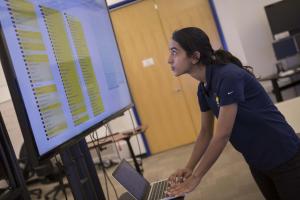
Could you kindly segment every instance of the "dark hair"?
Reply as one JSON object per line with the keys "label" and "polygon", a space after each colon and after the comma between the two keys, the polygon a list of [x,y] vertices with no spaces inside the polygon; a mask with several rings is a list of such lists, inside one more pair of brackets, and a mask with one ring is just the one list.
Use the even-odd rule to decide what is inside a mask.
{"label": "dark hair", "polygon": [[199,62],[205,65],[218,64],[225,64],[232,63],[244,69],[248,72],[252,74],[253,68],[249,66],[243,66],[242,62],[236,57],[229,52],[221,49],[214,51],[212,47],[209,39],[207,35],[204,31],[199,28],[193,27],[187,27],[173,32],[172,39],[178,43],[186,52],[188,56],[193,55],[196,51],[200,52],[200,57]]}

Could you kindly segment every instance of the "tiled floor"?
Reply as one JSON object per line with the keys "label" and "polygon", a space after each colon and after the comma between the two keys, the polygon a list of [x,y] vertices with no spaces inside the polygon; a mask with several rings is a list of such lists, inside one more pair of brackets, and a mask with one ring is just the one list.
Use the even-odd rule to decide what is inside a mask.
{"label": "tiled floor", "polygon": [[[234,150],[232,146],[228,144],[222,155],[204,178],[198,187],[191,193],[187,195],[186,200],[199,200],[197,199],[206,200],[262,200],[263,198],[253,180],[251,176],[248,168],[241,155]],[[176,169],[184,166],[188,159],[192,150],[193,145],[188,145],[181,147],[158,154],[149,157],[143,160],[144,172],[144,176],[150,181],[154,181],[164,177],[168,177]],[[111,179],[119,195],[125,191],[112,177]],[[109,196],[111,200],[117,199],[111,186],[109,186]],[[99,171],[98,175],[101,181],[102,186],[105,192],[105,187],[103,173]],[[44,193],[52,188],[53,184],[52,185],[42,186]],[[73,199],[70,191],[68,191],[68,199]],[[115,167],[108,169],[108,174],[111,175],[111,173]],[[59,195],[59,199],[65,199],[63,195]]]}

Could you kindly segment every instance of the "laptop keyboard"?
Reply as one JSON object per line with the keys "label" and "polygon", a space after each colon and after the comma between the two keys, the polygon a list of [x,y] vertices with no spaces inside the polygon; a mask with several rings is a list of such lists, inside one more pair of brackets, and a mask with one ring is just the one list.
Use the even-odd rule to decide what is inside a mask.
{"label": "laptop keyboard", "polygon": [[164,181],[157,182],[152,185],[152,188],[150,196],[148,199],[149,200],[157,200],[162,199],[168,196],[165,193],[166,190],[168,185],[168,181],[166,180],[162,180]]}

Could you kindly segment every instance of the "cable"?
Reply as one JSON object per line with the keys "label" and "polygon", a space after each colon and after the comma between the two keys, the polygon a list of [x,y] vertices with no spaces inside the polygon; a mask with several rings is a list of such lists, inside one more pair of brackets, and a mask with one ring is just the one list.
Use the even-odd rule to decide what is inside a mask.
{"label": "cable", "polygon": [[[108,180],[114,191],[116,198],[119,199],[117,192],[115,188],[108,175],[104,166],[104,165],[100,151],[100,143],[98,136],[98,134],[96,134],[97,138],[96,136],[95,138],[95,134],[91,134],[90,137],[93,143],[93,144],[95,147],[98,146],[99,148],[96,148],[96,151],[97,155],[99,159],[100,163],[101,166],[98,167],[102,167],[102,169],[104,176],[106,188],[107,196],[108,199],[110,199],[108,189],[107,179]],[[98,145],[95,144],[96,141],[98,144]]]}
{"label": "cable", "polygon": [[62,173],[61,173],[63,168],[61,163],[60,162],[59,160],[58,162],[57,155],[54,156],[54,157],[56,161],[56,166],[58,167],[59,173],[59,178],[60,176],[59,180],[59,184],[62,186],[63,192],[64,195],[66,200],[68,200],[65,188],[63,181],[63,178]]}
{"label": "cable", "polygon": [[[108,133],[107,132],[107,128],[105,131],[105,135],[103,139],[99,138],[99,141],[104,143],[107,139]],[[98,131],[97,130],[92,133],[93,134],[97,134],[97,139],[98,137]]]}
{"label": "cable", "polygon": [[104,164],[102,160],[101,154],[99,152],[100,145],[96,146],[96,144],[94,143],[96,139],[95,138],[95,133],[97,136],[97,141],[100,143],[99,139],[98,141],[98,136],[97,132],[93,132],[90,136],[94,146],[96,150],[96,152],[98,156],[100,164],[99,167],[102,167],[102,172],[103,170],[105,184],[106,190],[106,192],[108,200],[110,199],[109,194],[108,188],[107,179],[105,175],[105,171]]}
{"label": "cable", "polygon": [[[115,148],[117,152],[118,157],[120,161],[122,160],[120,154],[118,150],[117,144],[113,136],[113,134],[110,128],[109,123],[108,123],[104,125],[106,129],[105,130],[105,137],[106,139],[102,140],[101,141],[98,135],[98,132],[96,132],[98,140],[96,141],[105,142],[106,140],[110,135],[111,137],[111,138],[114,144]],[[108,133],[109,131],[109,135]]]}
{"label": "cable", "polygon": [[130,110],[129,109],[129,113],[131,120],[134,132],[134,134],[136,137],[136,138],[138,145],[139,152],[139,156],[141,160],[141,163],[140,164],[143,170],[143,168],[142,155],[141,157],[142,154],[139,141],[138,136],[135,125],[133,118],[133,117]]}
{"label": "cable", "polygon": [[110,127],[109,123],[106,124],[107,129],[110,133],[111,138],[112,138],[114,144],[117,151],[117,154],[120,161],[122,160],[120,154],[119,149],[118,151],[117,143],[114,138],[113,135],[113,134]]}
{"label": "cable", "polygon": [[[115,145],[119,159],[121,160],[120,152],[119,151],[117,147],[117,144],[114,137],[109,124],[108,122],[105,126],[106,130],[105,131],[105,137],[102,141],[99,137],[97,131],[93,132],[90,136],[92,142],[94,147],[95,147],[97,155],[99,159],[102,169],[105,181],[106,191],[108,200],[109,198],[110,200],[108,189],[107,179],[108,180],[114,191],[115,195],[117,199],[119,198],[116,190],[108,175],[104,166],[104,165],[100,151],[100,142],[105,142],[108,137],[107,131],[108,132],[109,132],[114,144],[116,144]],[[136,140],[137,140],[140,157],[140,165],[143,169],[142,157],[140,156],[142,155],[141,148],[138,137],[136,129],[132,115],[130,111],[129,112],[133,128],[134,135],[136,136]],[[98,142],[97,143],[97,144],[94,143]]]}
{"label": "cable", "polygon": [[[104,167],[103,161],[101,155],[102,154],[98,151],[99,160],[100,158],[103,166],[104,172],[104,173],[112,187],[117,198],[118,199],[119,198],[115,188],[112,182],[107,173],[105,168]],[[98,139],[99,139],[97,136],[98,146],[100,146],[100,143]]]}

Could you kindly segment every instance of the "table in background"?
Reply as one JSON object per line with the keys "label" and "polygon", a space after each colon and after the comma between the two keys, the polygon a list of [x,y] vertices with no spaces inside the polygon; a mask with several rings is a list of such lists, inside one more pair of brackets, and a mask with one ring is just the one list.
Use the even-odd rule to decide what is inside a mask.
{"label": "table in background", "polygon": [[284,72],[270,75],[265,77],[260,78],[259,81],[271,81],[273,88],[272,92],[273,92],[276,98],[277,102],[279,102],[283,101],[283,98],[281,92],[283,90],[285,90],[294,86],[298,84],[300,84],[300,79],[295,81],[291,80],[292,82],[288,84],[281,86],[279,86],[278,81],[281,79],[286,78],[290,78],[297,75],[300,75],[300,67],[293,69],[291,73],[284,74]]}
{"label": "table in background", "polygon": [[112,133],[114,134],[104,137],[100,138],[96,141],[94,142],[92,141],[88,142],[88,145],[89,149],[97,148],[100,144],[100,147],[105,145],[120,141],[125,140],[127,144],[137,172],[141,174],[141,176],[143,171],[141,168],[137,160],[133,150],[132,146],[130,142],[130,138],[133,136],[139,134],[137,133],[142,133],[146,131],[148,127],[146,126],[139,126],[135,128],[135,130],[132,129],[120,132]]}

